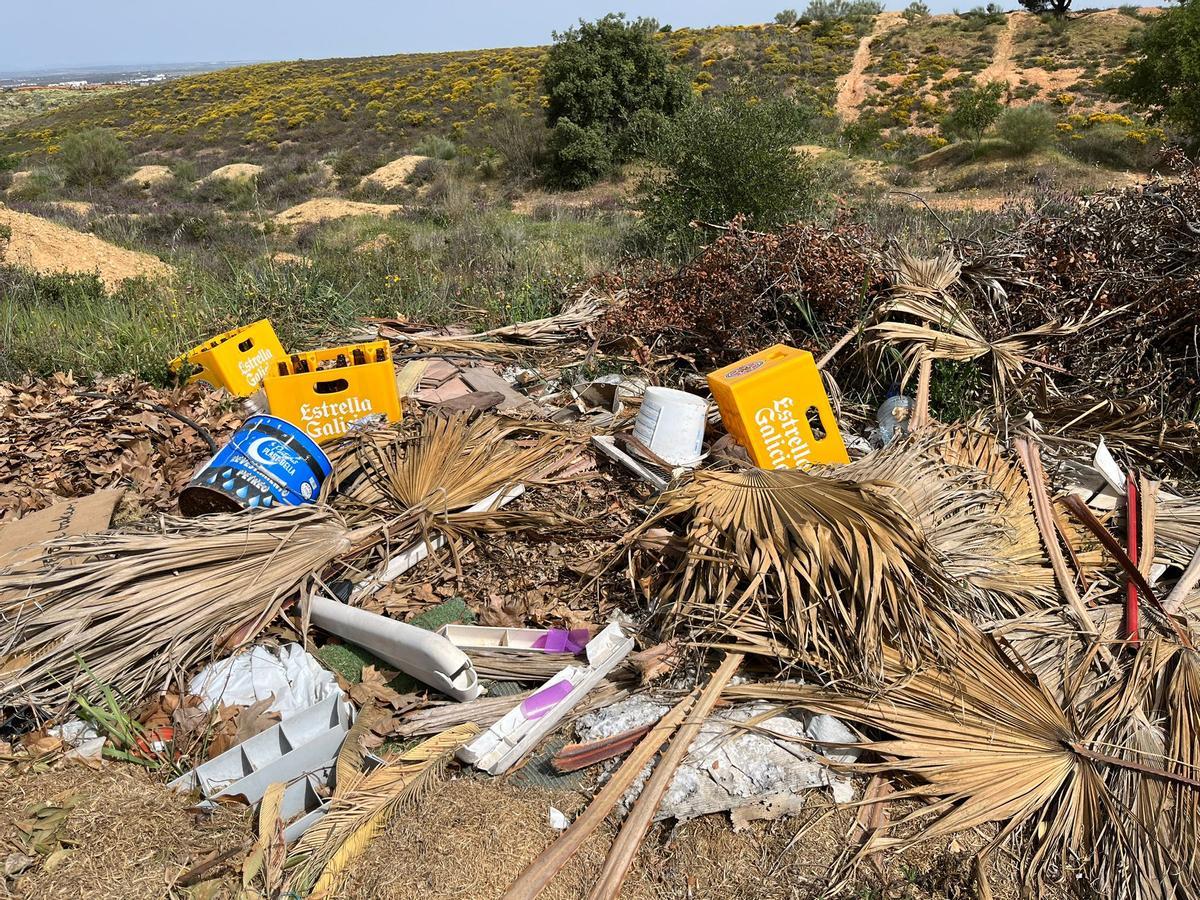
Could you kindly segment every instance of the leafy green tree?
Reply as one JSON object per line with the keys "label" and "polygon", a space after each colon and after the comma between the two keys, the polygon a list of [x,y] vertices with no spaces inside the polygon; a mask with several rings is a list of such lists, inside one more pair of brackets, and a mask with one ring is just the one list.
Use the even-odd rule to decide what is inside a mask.
{"label": "leafy green tree", "polygon": [[1117,70],[1105,82],[1115,96],[1148,110],[1152,119],[1165,119],[1193,140],[1200,143],[1200,0],[1186,0],[1182,4],[1148,20],[1140,36],[1134,39],[1135,61]]}
{"label": "leafy green tree", "polygon": [[693,105],[672,120],[647,156],[655,166],[640,186],[639,201],[644,227],[658,244],[677,251],[689,250],[703,235],[691,223],[721,224],[742,213],[757,227],[768,227],[792,220],[810,210],[820,194],[823,179],[819,165],[793,150],[810,132],[816,115],[812,109],[783,98],[760,101],[740,88],[713,102]]}
{"label": "leafy green tree", "polygon": [[930,10],[928,5],[920,0],[912,0],[903,11],[903,16],[907,21],[911,22],[930,17]]}
{"label": "leafy green tree", "polygon": [[113,182],[125,171],[128,159],[128,150],[110,129],[94,128],[68,135],[63,141],[59,152],[56,157],[56,163],[66,182],[73,185],[106,184]]}
{"label": "leafy green tree", "polygon": [[653,37],[659,26],[653,19],[641,18],[628,22],[622,14],[609,14],[594,22],[585,21],[563,33],[556,33],[543,72],[548,100],[547,123],[553,131],[549,142],[552,173],[561,183],[580,185],[603,175],[614,166],[633,157],[635,141],[630,127],[637,123],[636,135],[658,126],[685,107],[692,96],[687,78],[670,65],[666,53]]}
{"label": "leafy green tree", "polygon": [[774,18],[775,24],[791,27],[796,25],[799,19],[799,15],[795,9],[784,9],[777,13]]}
{"label": "leafy green tree", "polygon": [[942,131],[959,138],[971,139],[974,150],[977,150],[983,134],[997,119],[1004,109],[1001,99],[1007,87],[1001,82],[989,82],[985,84],[962,89],[952,97],[952,109],[942,122]]}
{"label": "leafy green tree", "polygon": [[1032,13],[1037,14],[1051,13],[1056,16],[1064,16],[1069,10],[1071,6],[1072,0],[1019,0],[1021,6]]}

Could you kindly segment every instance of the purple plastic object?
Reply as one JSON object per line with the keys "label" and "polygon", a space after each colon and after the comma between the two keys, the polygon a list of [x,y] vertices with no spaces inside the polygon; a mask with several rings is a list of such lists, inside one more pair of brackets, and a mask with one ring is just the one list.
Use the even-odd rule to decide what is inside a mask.
{"label": "purple plastic object", "polygon": [[536,640],[533,644],[532,648],[550,652],[568,652],[573,654],[578,653],[585,647],[590,639],[590,632],[585,628],[572,630],[558,629],[549,629],[546,634]]}
{"label": "purple plastic object", "polygon": [[538,691],[523,701],[521,705],[521,711],[528,719],[535,720],[540,718],[556,705],[572,691],[574,687],[569,680],[564,679]]}

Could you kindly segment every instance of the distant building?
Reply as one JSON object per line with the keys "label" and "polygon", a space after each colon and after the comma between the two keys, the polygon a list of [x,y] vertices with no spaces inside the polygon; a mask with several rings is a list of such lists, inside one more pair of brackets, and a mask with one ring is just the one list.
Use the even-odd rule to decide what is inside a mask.
{"label": "distant building", "polygon": [[55,83],[49,86],[56,88],[79,89],[88,87],[89,83],[87,80],[78,80],[76,81],[70,81]]}

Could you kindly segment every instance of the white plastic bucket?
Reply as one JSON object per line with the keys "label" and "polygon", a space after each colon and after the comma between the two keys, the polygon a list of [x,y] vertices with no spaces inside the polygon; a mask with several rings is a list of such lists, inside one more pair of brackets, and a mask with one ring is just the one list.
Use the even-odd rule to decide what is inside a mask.
{"label": "white plastic bucket", "polygon": [[661,387],[648,387],[634,423],[633,437],[663,460],[674,466],[693,467],[701,461],[708,401],[687,392]]}

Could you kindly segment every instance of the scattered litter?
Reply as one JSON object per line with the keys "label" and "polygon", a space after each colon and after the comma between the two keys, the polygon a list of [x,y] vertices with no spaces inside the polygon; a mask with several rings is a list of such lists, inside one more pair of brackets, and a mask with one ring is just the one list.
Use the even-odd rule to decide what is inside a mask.
{"label": "scattered litter", "polygon": [[656,458],[662,460],[672,467],[694,468],[702,460],[708,401],[687,392],[661,387],[650,387],[646,389],[633,426],[633,437]]}
{"label": "scattered litter", "polygon": [[297,643],[278,648],[277,655],[259,644],[245,652],[211,663],[195,675],[188,684],[188,693],[202,698],[204,708],[211,709],[219,705],[234,706],[252,706],[262,701],[270,701],[265,710],[279,714],[283,721],[329,697],[342,694],[334,676]]}
{"label": "scattered litter", "polygon": [[191,375],[188,382],[203,381],[215,387],[227,390],[235,397],[249,397],[259,390],[264,378],[277,362],[287,358],[269,320],[263,319],[252,324],[225,332],[171,360],[168,367],[178,374],[187,365],[199,367],[199,371]]}
{"label": "scattered litter", "polygon": [[849,461],[828,396],[812,354],[779,344],[709,374],[708,383],[727,429],[749,453],[752,462],[765,469],[790,469],[815,465],[845,463]]}
{"label": "scattered litter", "polygon": [[353,708],[339,691],[175,779],[168,786],[182,792],[198,790],[209,803],[224,798],[237,799],[250,805],[257,803],[273,783],[287,784],[279,815],[290,822],[287,840],[292,840],[321,818],[332,781],[336,758],[353,721]]}
{"label": "scattered litter", "polygon": [[587,667],[571,666],[561,671],[534,693],[458,753],[460,759],[494,775],[501,774],[522,758],[633,649],[633,638],[626,637],[619,624],[608,626],[589,642],[586,649],[588,663]]}
{"label": "scattered litter", "polygon": [[556,831],[565,831],[570,825],[570,820],[566,815],[556,808],[552,806],[549,808],[548,819],[550,827]]}
{"label": "scattered litter", "polygon": [[441,635],[315,594],[310,601],[310,616],[314,625],[368,650],[385,662],[457,700],[474,700],[483,690],[469,658],[449,640]]}
{"label": "scattered litter", "polygon": [[179,503],[181,512],[190,517],[216,512],[236,512],[241,509],[270,508],[276,506],[293,506],[316,502],[322,485],[333,469],[330,461],[317,444],[301,430],[289,422],[271,415],[257,415],[248,419],[223,448],[201,468],[180,495]]}
{"label": "scattered litter", "polygon": [[551,653],[562,653],[577,654],[585,648],[592,635],[588,629],[526,629],[447,624],[440,629],[438,633],[452,642],[455,646],[465,649],[488,649],[535,650]]}
{"label": "scattered litter", "polygon": [[124,492],[121,488],[101,491],[76,499],[62,500],[49,507],[26,515],[17,520],[0,524],[0,569],[35,559],[39,554],[41,545],[48,541],[63,537],[97,533],[108,529],[115,509]]}

